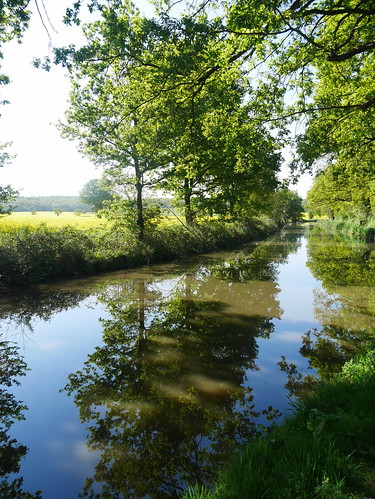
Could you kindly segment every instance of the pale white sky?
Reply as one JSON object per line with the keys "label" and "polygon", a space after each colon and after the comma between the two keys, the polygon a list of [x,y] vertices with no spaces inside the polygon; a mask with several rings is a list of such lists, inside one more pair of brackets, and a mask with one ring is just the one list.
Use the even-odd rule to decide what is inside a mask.
{"label": "pale white sky", "polygon": [[[85,183],[92,178],[97,178],[102,174],[93,164],[79,154],[74,143],[62,138],[55,125],[63,116],[67,105],[69,90],[69,82],[63,69],[59,67],[53,67],[49,73],[31,66],[33,58],[47,56],[49,49],[49,39],[37,13],[33,13],[30,27],[25,34],[22,44],[12,42],[3,47],[4,57],[1,70],[10,76],[11,84],[1,88],[0,100],[9,100],[11,104],[0,107],[0,142],[14,142],[9,151],[17,156],[12,163],[0,169],[0,185],[10,184],[25,196],[58,195],[77,195]],[[65,8],[73,2],[69,0],[46,0],[45,4],[51,21],[59,34],[50,29],[53,45],[61,46],[80,41],[80,28],[66,27],[61,22]],[[303,197],[310,185],[309,176],[297,185],[298,193]],[[144,2],[142,10],[147,8]]]}
{"label": "pale white sky", "polygon": [[[13,41],[4,47],[3,71],[10,76],[12,82],[1,90],[1,98],[11,101],[9,105],[2,106],[0,122],[0,142],[12,141],[11,153],[18,155],[10,165],[0,169],[0,184],[10,184],[21,191],[21,195],[76,195],[85,183],[92,178],[100,176],[100,172],[87,160],[82,158],[77,151],[74,144],[61,138],[55,124],[63,115],[66,108],[69,90],[69,83],[62,68],[53,67],[50,73],[33,68],[32,63],[33,57],[47,55],[49,48],[49,38],[37,14],[34,13],[29,30],[25,34],[22,44]],[[78,39],[78,31],[73,28],[66,28],[61,22],[66,1],[54,3],[50,0],[46,5],[51,21],[58,31],[58,36],[50,30],[55,45],[62,45]]]}

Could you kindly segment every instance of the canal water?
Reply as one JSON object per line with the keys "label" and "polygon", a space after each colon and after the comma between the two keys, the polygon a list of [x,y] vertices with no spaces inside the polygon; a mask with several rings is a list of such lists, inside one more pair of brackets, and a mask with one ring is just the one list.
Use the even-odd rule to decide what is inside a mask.
{"label": "canal water", "polygon": [[49,499],[175,497],[190,484],[209,482],[228,457],[250,439],[267,431],[267,427],[281,420],[290,410],[290,399],[320,379],[326,379],[373,336],[375,325],[375,245],[347,242],[307,226],[284,231],[276,237],[234,250],[195,257],[182,262],[146,267],[136,270],[25,288],[2,295],[0,301],[0,379],[1,497],[39,497]]}

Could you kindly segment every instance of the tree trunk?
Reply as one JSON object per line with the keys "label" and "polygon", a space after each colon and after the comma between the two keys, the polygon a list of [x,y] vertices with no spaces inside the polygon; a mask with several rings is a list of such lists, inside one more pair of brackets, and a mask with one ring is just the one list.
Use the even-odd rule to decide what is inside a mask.
{"label": "tree trunk", "polygon": [[[144,228],[143,205],[143,175],[140,166],[139,158],[137,148],[137,139],[135,139],[135,143],[133,144],[132,151],[136,181],[136,205],[137,215],[138,237],[140,240],[144,240]],[[136,115],[133,118],[134,127],[136,127],[138,121]]]}
{"label": "tree trunk", "polygon": [[137,182],[136,186],[137,192],[137,224],[139,232],[138,236],[140,240],[144,240],[144,227],[143,206],[143,198],[142,196],[143,186],[141,182]]}
{"label": "tree trunk", "polygon": [[194,214],[192,210],[191,203],[192,188],[191,187],[189,178],[185,177],[184,182],[184,203],[185,217],[186,223],[189,227],[190,226],[194,225]]}
{"label": "tree trunk", "polygon": [[142,174],[139,166],[139,162],[137,154],[135,152],[133,157],[136,177],[136,203],[137,215],[138,237],[142,241],[144,238],[144,228],[143,205],[143,183]]}

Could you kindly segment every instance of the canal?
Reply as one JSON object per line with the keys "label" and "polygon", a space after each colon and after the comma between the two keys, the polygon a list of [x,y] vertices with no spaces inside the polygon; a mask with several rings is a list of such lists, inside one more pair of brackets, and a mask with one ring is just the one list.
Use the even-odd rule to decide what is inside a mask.
{"label": "canal", "polygon": [[1,361],[0,418],[2,497],[33,497],[39,489],[45,499],[74,499],[80,497],[174,498],[190,484],[209,482],[228,457],[250,439],[262,434],[270,424],[281,421],[290,409],[290,399],[320,379],[327,379],[373,336],[375,328],[375,245],[349,242],[307,226],[287,230],[265,241],[247,245],[235,250],[198,256],[184,261],[92,277],[24,288],[2,294],[0,301],[1,327],[0,357]]}

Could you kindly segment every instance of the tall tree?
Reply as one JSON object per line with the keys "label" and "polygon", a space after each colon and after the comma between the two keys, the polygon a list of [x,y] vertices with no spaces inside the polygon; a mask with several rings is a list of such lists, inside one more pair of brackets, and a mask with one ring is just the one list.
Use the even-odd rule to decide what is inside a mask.
{"label": "tall tree", "polygon": [[[172,22],[170,27],[165,19],[158,22],[140,17],[129,3],[114,2],[101,10],[102,18],[85,29],[88,44],[69,59],[66,52],[62,54],[72,74],[73,86],[70,109],[67,113],[67,124],[62,126],[64,136],[79,139],[81,150],[107,169],[113,177],[136,190],[139,235],[143,237],[143,188],[153,185],[171,190],[184,201],[186,222],[192,225],[197,204],[213,211],[226,212],[229,208],[233,215],[255,194],[266,196],[276,185],[276,173],[280,165],[276,141],[264,127],[253,120],[254,104],[246,104],[250,87],[235,64],[210,84],[204,79],[201,87],[192,92],[192,85],[185,79],[205,73],[207,63],[219,59],[227,49],[225,39],[216,33],[207,30],[206,51],[201,50],[202,41],[190,36],[193,32],[188,18]],[[208,22],[207,17],[202,17],[200,25],[203,33]],[[171,39],[171,33],[178,29]]]}
{"label": "tall tree", "polygon": [[[234,68],[220,80],[205,86],[195,98],[193,104],[189,99],[189,93],[179,89],[179,95],[173,94],[174,101],[178,103],[178,109],[172,113],[167,123],[175,135],[175,147],[171,150],[170,155],[174,167],[166,179],[166,186],[184,201],[186,221],[192,224],[195,210],[235,217],[249,212],[256,196],[266,198],[276,186],[276,174],[280,166],[280,155],[276,152],[280,144],[260,123],[256,125],[252,119],[253,103],[248,101],[247,87],[238,68]],[[169,103],[169,110],[174,107]]]}
{"label": "tall tree", "polygon": [[[157,102],[153,100],[147,106],[142,104],[151,91],[153,81],[150,74],[145,68],[134,65],[132,60],[119,58],[114,52],[119,34],[137,39],[137,52],[140,58],[144,52],[143,41],[145,20],[134,11],[127,9],[129,3],[114,11],[108,8],[103,14],[103,19],[92,24],[84,29],[87,40],[86,50],[90,52],[92,57],[89,62],[76,60],[70,67],[73,88],[71,94],[70,107],[66,114],[67,122],[61,125],[63,135],[71,139],[78,139],[81,151],[104,169],[113,182],[127,188],[129,196],[136,198],[137,222],[140,239],[144,234],[144,219],[143,208],[144,188],[153,186],[159,179],[162,169],[169,167],[169,160],[164,143],[167,130],[162,124],[162,109],[157,107]],[[112,31],[113,15],[118,22],[117,31]],[[105,52],[106,58],[102,59]]]}
{"label": "tall tree", "polygon": [[101,184],[99,179],[92,179],[85,184],[81,190],[79,196],[80,201],[91,206],[95,212],[103,209],[103,204],[105,201],[109,201],[113,199],[113,197],[110,192],[102,188]]}

